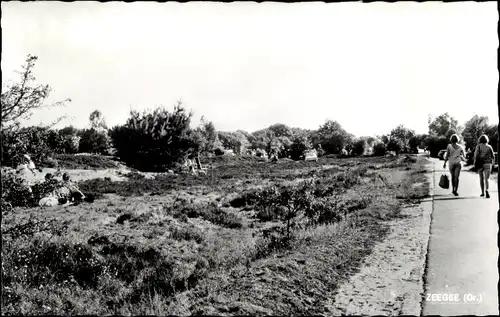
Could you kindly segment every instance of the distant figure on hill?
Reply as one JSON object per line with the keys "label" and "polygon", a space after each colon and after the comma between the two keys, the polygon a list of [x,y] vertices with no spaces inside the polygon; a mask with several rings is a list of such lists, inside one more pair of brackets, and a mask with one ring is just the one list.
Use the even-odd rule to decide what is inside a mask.
{"label": "distant figure on hill", "polygon": [[492,147],[488,144],[489,140],[488,135],[482,135],[479,139],[479,143],[476,147],[474,154],[474,166],[477,170],[479,174],[480,182],[481,193],[480,197],[484,197],[486,192],[486,198],[490,198],[489,191],[489,177],[491,173],[492,167],[494,160],[494,151]]}
{"label": "distant figure on hill", "polygon": [[462,167],[461,162],[466,160],[465,157],[465,151],[463,147],[459,143],[458,145],[459,140],[458,135],[454,134],[450,137],[451,144],[448,144],[444,159],[444,163],[443,168],[446,168],[446,164],[449,160],[449,170],[451,175],[452,181],[452,192],[455,196],[459,195],[457,191],[458,189],[460,172]]}

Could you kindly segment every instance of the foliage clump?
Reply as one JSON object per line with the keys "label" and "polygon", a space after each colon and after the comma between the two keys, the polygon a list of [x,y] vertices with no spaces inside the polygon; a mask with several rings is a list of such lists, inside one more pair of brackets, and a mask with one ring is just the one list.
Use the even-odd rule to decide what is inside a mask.
{"label": "foliage clump", "polygon": [[191,120],[192,114],[187,112],[179,102],[171,112],[163,108],[157,108],[152,111],[145,111],[141,113],[131,110],[129,120],[123,125],[115,127],[109,132],[115,148],[117,156],[128,165],[142,171],[163,171],[174,166],[184,160],[193,147],[192,132],[189,125]]}

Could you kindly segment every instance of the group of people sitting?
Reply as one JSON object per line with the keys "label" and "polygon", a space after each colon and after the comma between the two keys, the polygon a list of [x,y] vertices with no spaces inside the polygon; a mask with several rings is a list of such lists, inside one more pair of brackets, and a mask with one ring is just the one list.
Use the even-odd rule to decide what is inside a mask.
{"label": "group of people sitting", "polygon": [[36,172],[36,167],[28,154],[24,154],[16,170],[16,177],[21,183],[20,185],[26,189],[34,203],[41,207],[55,206],[61,204],[78,203],[82,201],[91,199],[91,197],[86,198],[76,184],[71,181],[69,174],[65,173],[61,174],[62,173],[58,170],[55,174],[47,173],[43,182],[35,182]]}
{"label": "group of people sitting", "polygon": [[65,172],[62,176],[62,180],[58,180],[53,174],[47,173],[45,176],[45,181],[39,185],[41,193],[43,197],[39,200],[38,204],[40,207],[44,207],[67,204],[72,203],[77,203],[82,202],[85,198],[85,196],[76,185],[70,179],[69,175]]}

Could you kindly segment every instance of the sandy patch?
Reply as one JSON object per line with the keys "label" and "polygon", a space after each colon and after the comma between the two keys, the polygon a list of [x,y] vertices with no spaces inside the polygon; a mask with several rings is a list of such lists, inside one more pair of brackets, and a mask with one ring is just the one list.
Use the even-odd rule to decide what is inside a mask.
{"label": "sandy patch", "polygon": [[[116,168],[102,169],[88,170],[90,169],[59,169],[63,173],[68,173],[73,181],[77,182],[82,181],[93,179],[105,178],[109,178],[113,181],[126,181],[127,179],[126,175],[132,171],[123,165]],[[54,168],[43,168],[41,173],[37,169],[35,177],[30,175],[30,181],[34,183],[43,182],[46,174],[51,173],[53,174],[58,170]],[[160,173],[142,172],[136,172],[139,174],[143,175],[147,178],[152,179]]]}

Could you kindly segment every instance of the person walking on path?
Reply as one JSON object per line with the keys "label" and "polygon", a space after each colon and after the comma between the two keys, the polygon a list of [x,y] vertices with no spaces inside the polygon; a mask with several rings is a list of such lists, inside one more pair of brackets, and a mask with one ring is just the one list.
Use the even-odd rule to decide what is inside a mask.
{"label": "person walking on path", "polygon": [[453,134],[450,139],[451,143],[452,144],[448,144],[444,160],[443,168],[446,168],[447,161],[449,161],[449,170],[451,175],[452,181],[452,192],[455,196],[459,195],[457,191],[458,189],[460,172],[462,167],[461,162],[462,160],[465,161],[465,151],[463,147],[459,143],[458,145],[459,140],[457,135]]}
{"label": "person walking on path", "polygon": [[489,185],[489,177],[491,173],[492,167],[494,160],[494,152],[492,147],[488,144],[489,140],[488,135],[482,135],[479,139],[479,143],[476,147],[474,155],[474,167],[478,170],[480,182],[481,193],[480,197],[484,197],[486,191],[486,198],[490,198],[489,191],[488,193]]}

